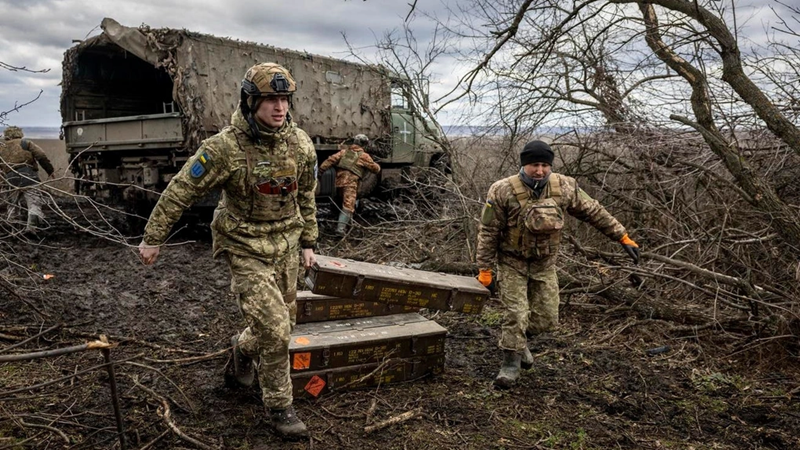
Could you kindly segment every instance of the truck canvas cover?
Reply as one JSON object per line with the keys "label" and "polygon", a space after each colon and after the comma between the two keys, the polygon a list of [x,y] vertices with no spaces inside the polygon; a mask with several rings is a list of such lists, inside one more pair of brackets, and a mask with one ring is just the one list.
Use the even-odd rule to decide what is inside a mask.
{"label": "truck canvas cover", "polygon": [[435,322],[427,319],[416,313],[394,315],[352,320],[332,321],[297,325],[292,334],[289,348],[291,368],[291,373],[299,373],[375,363],[391,358],[417,358],[443,354],[447,330]]}
{"label": "truck canvas cover", "polygon": [[[316,143],[321,138],[336,143],[360,133],[376,138],[392,133],[388,111],[391,93],[386,71],[381,68],[267,45],[214,36],[178,29],[124,26],[112,19],[106,18],[101,23],[102,33],[87,39],[66,51],[63,63],[61,110],[66,132],[72,132],[78,123],[125,117],[176,117],[183,122],[183,133],[175,133],[174,140],[179,141],[185,136],[184,149],[194,151],[202,140],[227,126],[240,98],[240,83],[245,71],[256,63],[276,62],[288,68],[296,80],[302,80],[294,96],[292,117]],[[114,141],[114,136],[91,136],[95,141]],[[143,133],[142,139],[159,134],[157,130]],[[69,142],[83,142],[82,136],[71,136]],[[165,121],[158,121],[156,126],[165,126]]]}
{"label": "truck canvas cover", "polygon": [[306,284],[313,293],[357,300],[465,313],[478,315],[489,298],[490,292],[474,278],[470,277],[423,271],[355,261],[323,256],[316,256],[317,263],[306,274]]}
{"label": "truck canvas cover", "polygon": [[419,311],[419,307],[349,299],[333,297],[333,296],[315,294],[309,291],[297,291],[297,310],[296,323],[302,323],[359,318],[414,312]]}

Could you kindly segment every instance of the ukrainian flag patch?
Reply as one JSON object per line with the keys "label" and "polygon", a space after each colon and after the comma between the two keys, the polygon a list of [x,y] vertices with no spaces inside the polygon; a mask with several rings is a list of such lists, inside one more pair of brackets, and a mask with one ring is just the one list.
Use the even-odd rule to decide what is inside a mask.
{"label": "ukrainian flag patch", "polygon": [[490,225],[494,219],[494,206],[492,200],[487,200],[483,208],[481,218],[481,223],[484,225]]}
{"label": "ukrainian flag patch", "polygon": [[198,156],[197,160],[193,163],[190,169],[190,175],[194,178],[200,178],[207,173],[207,168],[210,164],[211,157],[205,152]]}

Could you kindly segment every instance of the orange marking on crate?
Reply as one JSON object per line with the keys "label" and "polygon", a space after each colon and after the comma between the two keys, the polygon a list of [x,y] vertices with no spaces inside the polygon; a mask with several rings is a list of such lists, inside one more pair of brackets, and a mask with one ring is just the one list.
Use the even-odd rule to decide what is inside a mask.
{"label": "orange marking on crate", "polygon": [[304,390],[314,397],[316,398],[325,387],[326,383],[323,379],[316,375],[314,375],[309,381],[304,388]]}
{"label": "orange marking on crate", "polygon": [[302,370],[310,368],[311,358],[311,352],[306,352],[304,353],[298,353],[294,354],[293,363],[293,369],[298,370]]}

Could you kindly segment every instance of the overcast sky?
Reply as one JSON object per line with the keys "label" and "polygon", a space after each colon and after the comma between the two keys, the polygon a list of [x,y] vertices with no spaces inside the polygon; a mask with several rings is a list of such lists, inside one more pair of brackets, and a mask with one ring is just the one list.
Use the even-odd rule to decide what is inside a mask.
{"label": "overcast sky", "polygon": [[[0,0],[0,63],[31,69],[50,69],[47,73],[10,72],[0,68],[0,111],[7,111],[36,97],[40,89],[44,91],[37,101],[8,116],[7,123],[25,126],[60,126],[59,102],[62,58],[65,50],[73,45],[73,41],[99,34],[99,25],[104,17],[112,17],[123,25],[136,27],[144,23],[154,28],[171,27],[266,44],[345,59],[348,54],[342,33],[346,33],[349,43],[359,47],[370,47],[388,30],[400,28],[410,8],[406,0],[293,0],[289,1],[201,0]],[[439,0],[420,0],[419,12],[444,8]]]}
{"label": "overcast sky", "polygon": [[[104,17],[110,17],[127,26],[171,27],[252,41],[346,59],[347,53],[342,33],[346,34],[351,43],[367,52],[386,31],[400,28],[413,0],[263,0],[259,1],[229,0],[0,0],[0,63],[31,69],[50,69],[47,73],[10,72],[0,67],[0,111],[8,111],[18,104],[33,100],[42,89],[41,97],[35,102],[8,116],[7,123],[25,126],[60,126],[59,102],[62,58],[64,52],[73,42],[100,33],[99,24]],[[737,12],[750,18],[745,23],[747,32],[754,41],[763,41],[766,20],[774,20],[774,15],[765,5],[781,6],[773,0],[736,1]],[[437,66],[434,83],[431,87],[432,98],[451,89],[463,68],[455,64]],[[417,13],[446,16],[445,4],[467,3],[469,0],[417,0]],[[430,21],[418,20],[413,23],[419,37],[424,38]],[[783,0],[791,4],[798,0]],[[734,0],[720,0],[727,4]]]}

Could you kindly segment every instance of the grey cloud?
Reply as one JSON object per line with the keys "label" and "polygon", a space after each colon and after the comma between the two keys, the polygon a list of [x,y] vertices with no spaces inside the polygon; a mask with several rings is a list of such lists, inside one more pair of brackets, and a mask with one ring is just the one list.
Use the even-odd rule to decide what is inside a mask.
{"label": "grey cloud", "polygon": [[[124,25],[136,27],[144,23],[156,28],[164,27],[181,28],[202,33],[234,38],[340,58],[348,57],[342,33],[371,60],[375,52],[370,47],[389,30],[401,28],[411,2],[392,0],[292,0],[286,1],[216,0],[21,0],[0,0],[0,50],[0,61],[21,66],[52,69],[48,74],[11,73],[0,69],[0,112],[18,100],[25,100],[35,96],[41,86],[45,91],[41,99],[18,114],[20,124],[54,126],[59,125],[58,100],[60,94],[61,62],[64,51],[72,45],[72,39],[81,39],[99,32],[97,28],[104,17],[112,17]],[[448,5],[456,10],[471,5],[471,0],[427,0],[417,2],[417,16],[432,15],[446,18]],[[775,20],[771,13],[763,12],[746,24],[746,31],[754,30],[752,41],[762,42],[763,29],[762,20]],[[427,37],[432,34],[434,25],[425,20],[416,20],[413,27],[423,49]],[[444,79],[453,80],[452,62],[438,64],[434,69]],[[773,1],[753,0],[751,4],[781,6]],[[431,90],[444,92],[451,87],[434,84]]]}

